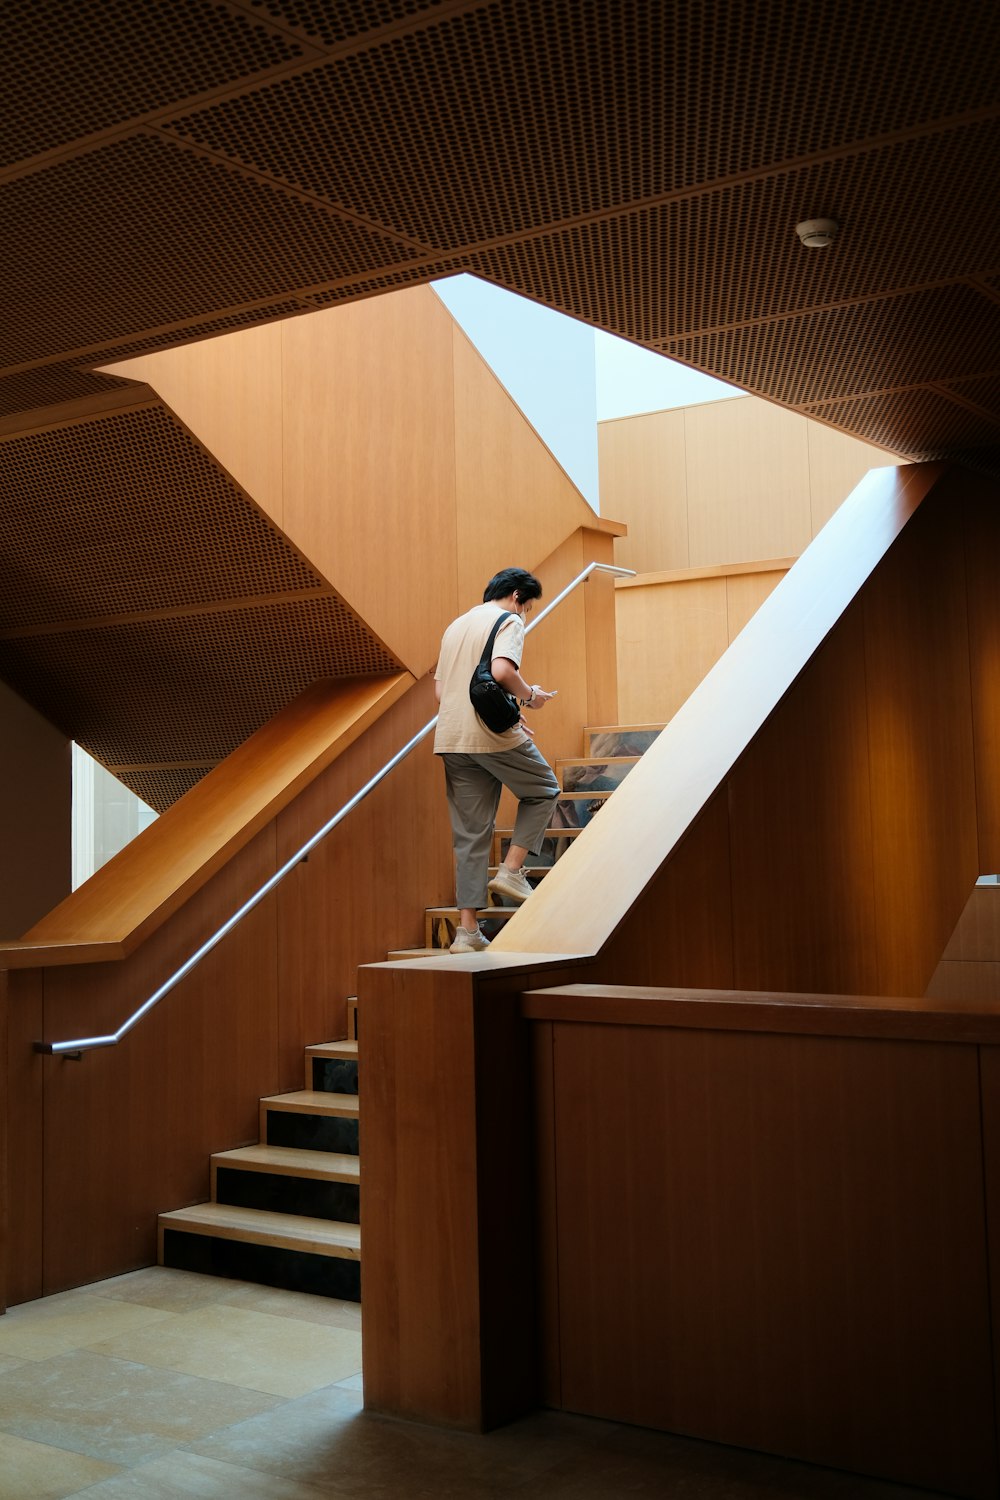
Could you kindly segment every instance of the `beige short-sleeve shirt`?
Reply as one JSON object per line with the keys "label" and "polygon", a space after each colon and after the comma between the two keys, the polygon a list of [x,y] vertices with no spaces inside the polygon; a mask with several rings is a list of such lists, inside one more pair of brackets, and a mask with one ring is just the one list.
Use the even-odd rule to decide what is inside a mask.
{"label": "beige short-sleeve shirt", "polygon": [[[481,656],[490,632],[503,609],[493,601],[475,607],[453,621],[444,633],[435,678],[441,685],[439,717],[434,740],[434,753],[490,753],[508,750],[531,740],[519,724],[502,733],[492,732],[476,714],[469,697],[469,682]],[[499,629],[491,655],[507,657],[520,669],[524,638],[524,623],[520,616],[512,613]]]}

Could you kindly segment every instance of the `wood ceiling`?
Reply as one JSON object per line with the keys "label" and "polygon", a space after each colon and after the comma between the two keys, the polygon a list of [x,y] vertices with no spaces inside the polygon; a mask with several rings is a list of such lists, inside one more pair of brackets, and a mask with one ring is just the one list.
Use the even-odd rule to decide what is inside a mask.
{"label": "wood ceiling", "polygon": [[[913,458],[950,455],[1000,474],[1000,90],[1000,42],[994,6],[975,0],[925,6],[778,0],[665,4],[652,0],[7,0],[0,68],[3,323],[0,332],[0,412],[24,430],[33,411],[114,388],[90,368],[135,353],[461,271],[472,272]],[[831,215],[843,228],[830,250],[803,249],[794,224]]]}

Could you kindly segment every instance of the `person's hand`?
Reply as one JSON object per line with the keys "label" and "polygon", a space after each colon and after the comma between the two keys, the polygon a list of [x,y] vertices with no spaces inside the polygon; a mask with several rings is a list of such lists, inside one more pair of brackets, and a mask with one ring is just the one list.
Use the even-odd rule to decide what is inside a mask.
{"label": "person's hand", "polygon": [[522,713],[519,720],[520,726],[529,737],[534,738],[535,732],[527,723],[524,718]]}
{"label": "person's hand", "polygon": [[556,695],[557,690],[551,691],[546,691],[536,684],[532,685],[530,701],[526,701],[523,706],[532,709],[539,709]]}

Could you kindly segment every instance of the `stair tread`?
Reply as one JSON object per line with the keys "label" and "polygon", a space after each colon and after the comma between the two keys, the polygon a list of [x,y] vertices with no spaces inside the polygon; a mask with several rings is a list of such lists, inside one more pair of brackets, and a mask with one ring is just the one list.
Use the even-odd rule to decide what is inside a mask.
{"label": "stair tread", "polygon": [[[516,906],[490,906],[477,910],[477,920],[507,920],[520,909]],[[440,907],[425,908],[426,914],[429,918],[441,917],[458,917],[460,910],[457,906],[444,906]]]}
{"label": "stair tread", "polygon": [[617,733],[622,734],[638,732],[646,732],[655,730],[662,731],[665,727],[665,723],[649,723],[635,724],[629,723],[627,724],[597,725],[584,725],[584,734],[609,733]]}
{"label": "stair tread", "polygon": [[300,1090],[261,1098],[261,1104],[271,1109],[302,1113],[349,1115],[356,1115],[358,1111],[358,1099],[356,1095],[310,1090]]}
{"label": "stair tread", "polygon": [[358,1225],[214,1203],[206,1203],[158,1215],[161,1228],[191,1233],[203,1233],[331,1255],[353,1258],[360,1257],[360,1229]]}
{"label": "stair tread", "polygon": [[[564,837],[571,838],[577,836],[582,830],[578,828],[561,828],[548,826],[544,829],[542,835],[543,839]],[[513,832],[513,828],[497,827],[494,831],[496,836],[500,838],[509,838]]]}
{"label": "stair tread", "polygon": [[560,757],[555,760],[555,768],[569,766],[608,765],[637,764],[642,757],[637,755],[614,756],[608,755],[591,755],[587,756]]}
{"label": "stair tread", "polygon": [[444,949],[427,947],[393,950],[387,954],[387,961],[392,962],[428,957],[438,957],[448,951]]}
{"label": "stair tread", "polygon": [[305,1048],[307,1056],[318,1057],[330,1057],[337,1058],[341,1057],[356,1058],[358,1053],[358,1045],[357,1040],[347,1038],[329,1042],[309,1045]]}
{"label": "stair tread", "polygon": [[359,1157],[350,1155],[297,1148],[261,1144],[212,1154],[212,1162],[220,1166],[336,1181],[357,1181],[359,1177]]}

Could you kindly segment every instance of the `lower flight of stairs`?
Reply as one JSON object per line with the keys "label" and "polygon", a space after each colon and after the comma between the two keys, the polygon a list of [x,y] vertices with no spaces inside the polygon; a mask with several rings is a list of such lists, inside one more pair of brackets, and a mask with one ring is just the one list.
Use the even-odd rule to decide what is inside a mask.
{"label": "lower flight of stairs", "polygon": [[[212,1201],[159,1216],[159,1264],[348,1300],[361,1300],[360,1241],[357,1001],[348,1001],[349,1038],[306,1048],[306,1089],[260,1100],[260,1144],[217,1153],[211,1163]],[[542,848],[526,872],[532,885],[540,881],[618,786],[663,726],[595,726],[585,730],[585,756],[555,762],[561,788]],[[458,908],[428,908],[425,915],[425,947],[389,952],[390,960],[439,954],[451,944],[458,919]],[[479,914],[488,936],[518,908],[492,905]],[[506,852],[512,830],[498,830],[494,837],[494,869]]]}
{"label": "lower flight of stairs", "polygon": [[360,1301],[358,1062],[356,1032],[356,1000],[348,1003],[352,1037],[306,1048],[306,1089],[260,1099],[260,1144],[214,1154],[211,1163],[211,1202],[159,1215],[159,1264],[171,1267],[234,1278],[353,1301]]}

